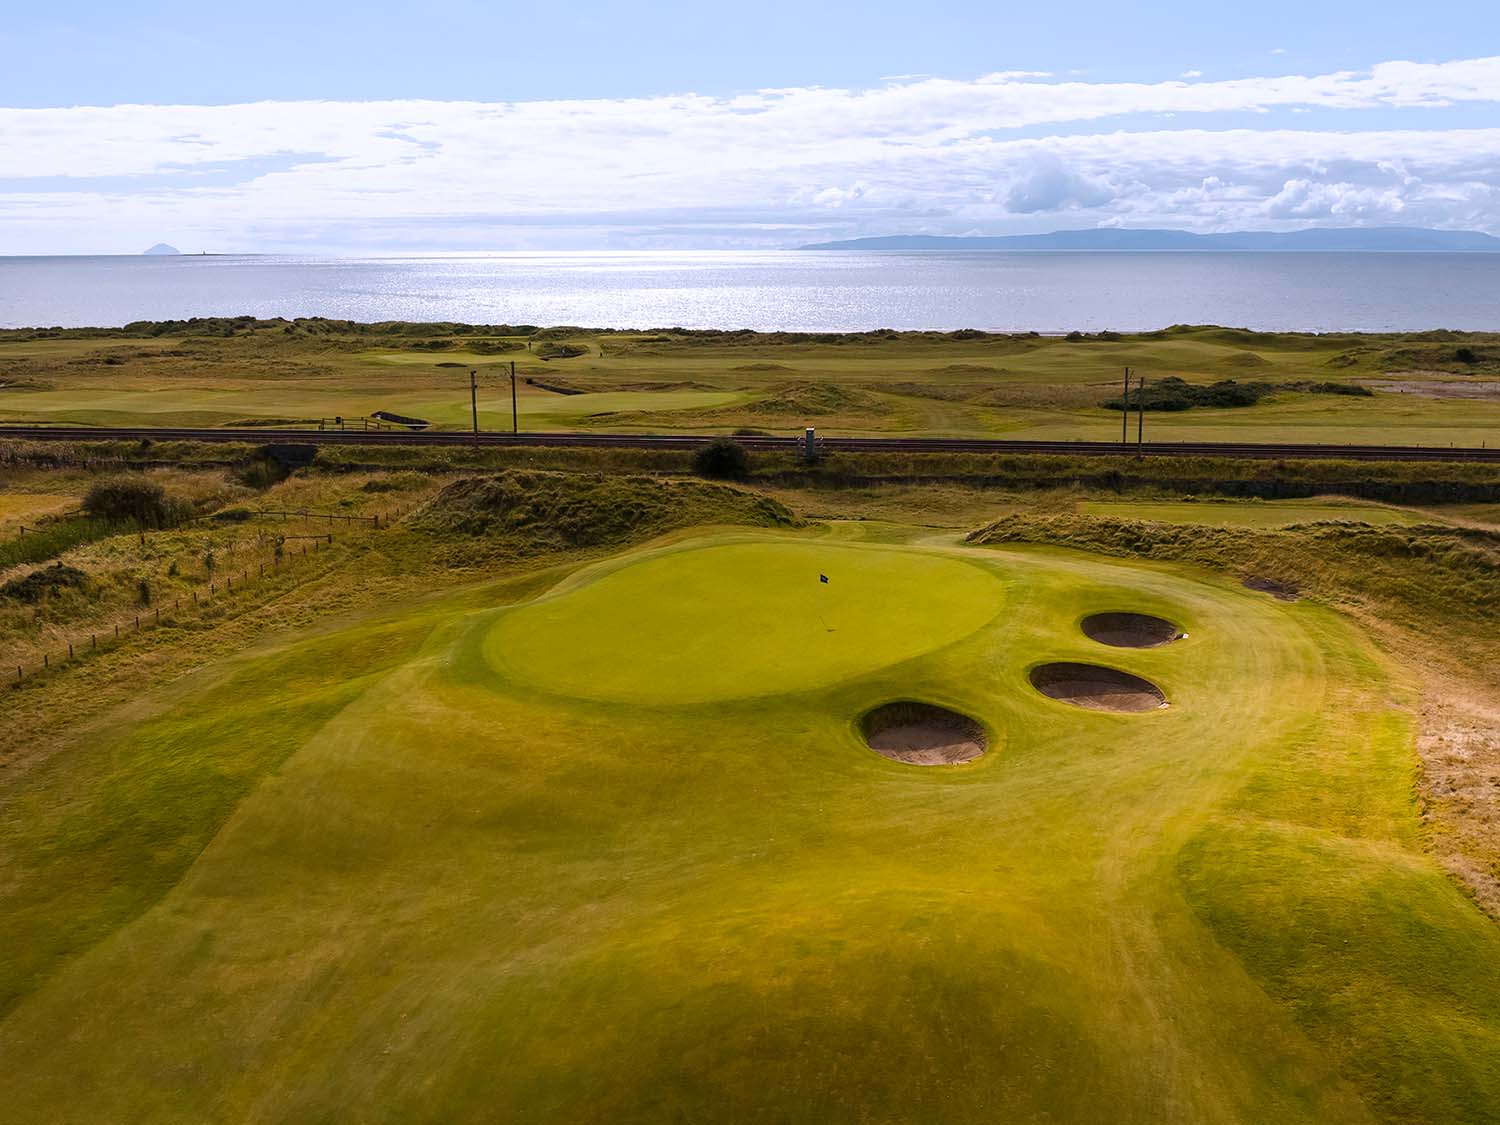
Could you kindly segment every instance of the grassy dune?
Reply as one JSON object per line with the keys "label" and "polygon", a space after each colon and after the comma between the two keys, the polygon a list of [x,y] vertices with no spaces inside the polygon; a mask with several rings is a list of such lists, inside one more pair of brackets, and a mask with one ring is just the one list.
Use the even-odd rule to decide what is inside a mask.
{"label": "grassy dune", "polygon": [[[1311,603],[1286,604],[1180,568],[1029,547],[913,544],[910,528],[844,525],[832,531],[716,533],[590,564],[547,591],[503,581],[373,613],[333,634],[249,655],[131,704],[84,752],[55,758],[11,783],[4,798],[0,926],[0,1101],[17,1120],[582,1120],[761,1117],[777,1120],[1481,1120],[1500,1103],[1500,934],[1424,854],[1416,807],[1409,688],[1347,621]],[[991,751],[969,765],[920,769],[879,758],[860,742],[858,716],[890,698],[929,699],[981,720]],[[1136,716],[1087,712],[1036,694],[1025,673],[1042,660],[1094,660],[1142,674],[1166,690],[1171,707]],[[1082,637],[1079,617],[1106,608],[1165,614],[1190,636],[1161,650],[1111,650]],[[820,623],[814,597],[838,599]]]}

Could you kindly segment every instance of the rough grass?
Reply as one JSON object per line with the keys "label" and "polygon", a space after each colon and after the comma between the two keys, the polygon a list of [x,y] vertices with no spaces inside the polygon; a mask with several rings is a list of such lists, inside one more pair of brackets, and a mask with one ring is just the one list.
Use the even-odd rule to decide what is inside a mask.
{"label": "rough grass", "polygon": [[130,524],[123,521],[94,515],[62,519],[50,519],[20,535],[0,544],[0,570],[22,565],[49,561],[75,547],[129,530]]}
{"label": "rough grass", "polygon": [[462,479],[447,486],[411,521],[414,528],[427,533],[493,537],[504,541],[521,554],[623,545],[677,528],[705,524],[736,524],[761,527],[794,526],[799,522],[781,503],[756,493],[704,482],[628,476],[598,476],[519,470],[510,470],[491,477]]}
{"label": "rough grass", "polygon": [[1194,526],[1065,514],[1038,517],[1017,513],[970,534],[973,543],[1032,542],[1057,544],[1105,554],[1195,562],[1250,576],[1273,579],[1340,604],[1359,602],[1379,616],[1443,634],[1456,616],[1477,628],[1500,628],[1500,531],[1436,525],[1374,526],[1336,522],[1279,530]]}

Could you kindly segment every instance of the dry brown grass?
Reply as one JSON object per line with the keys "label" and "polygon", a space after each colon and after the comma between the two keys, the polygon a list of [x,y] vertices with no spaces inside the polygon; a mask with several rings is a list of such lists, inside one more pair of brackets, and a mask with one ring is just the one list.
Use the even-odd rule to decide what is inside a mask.
{"label": "dry brown grass", "polygon": [[1500,709],[1493,706],[1494,693],[1481,697],[1456,693],[1451,683],[1430,688],[1421,708],[1421,730],[1417,746],[1423,762],[1422,788],[1424,818],[1429,827],[1433,849],[1446,869],[1470,890],[1477,902],[1494,917],[1500,920]]}

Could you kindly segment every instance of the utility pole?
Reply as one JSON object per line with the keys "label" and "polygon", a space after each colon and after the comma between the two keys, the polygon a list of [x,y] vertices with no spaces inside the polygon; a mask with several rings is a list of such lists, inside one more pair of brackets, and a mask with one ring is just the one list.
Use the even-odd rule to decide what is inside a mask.
{"label": "utility pole", "polygon": [[477,389],[476,370],[470,370],[471,386],[471,409],[473,433],[476,446],[478,443],[478,437],[479,431],[477,419]]}
{"label": "utility pole", "polygon": [[1122,414],[1122,446],[1128,443],[1129,392],[1130,392],[1131,369],[1127,366],[1124,370],[1124,387],[1121,410]]}
{"label": "utility pole", "polygon": [[518,418],[517,399],[516,376],[516,366],[514,361],[510,361],[510,376],[512,396],[513,416],[513,434],[518,433]]}
{"label": "utility pole", "polygon": [[1144,402],[1144,394],[1146,382],[1145,377],[1141,377],[1138,386],[1138,436],[1137,440],[1138,452],[1138,459],[1143,456],[1143,446]]}

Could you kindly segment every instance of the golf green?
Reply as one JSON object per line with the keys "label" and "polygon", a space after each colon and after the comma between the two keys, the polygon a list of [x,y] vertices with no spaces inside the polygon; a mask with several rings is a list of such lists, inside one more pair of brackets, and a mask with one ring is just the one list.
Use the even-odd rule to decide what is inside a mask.
{"label": "golf green", "polygon": [[1006,588],[991,570],[941,555],[880,547],[762,541],[671,551],[609,572],[567,592],[515,610],[501,618],[485,642],[485,658],[507,678],[557,693],[591,699],[659,703],[695,703],[816,689],[938,649],[975,631],[1001,611]]}

